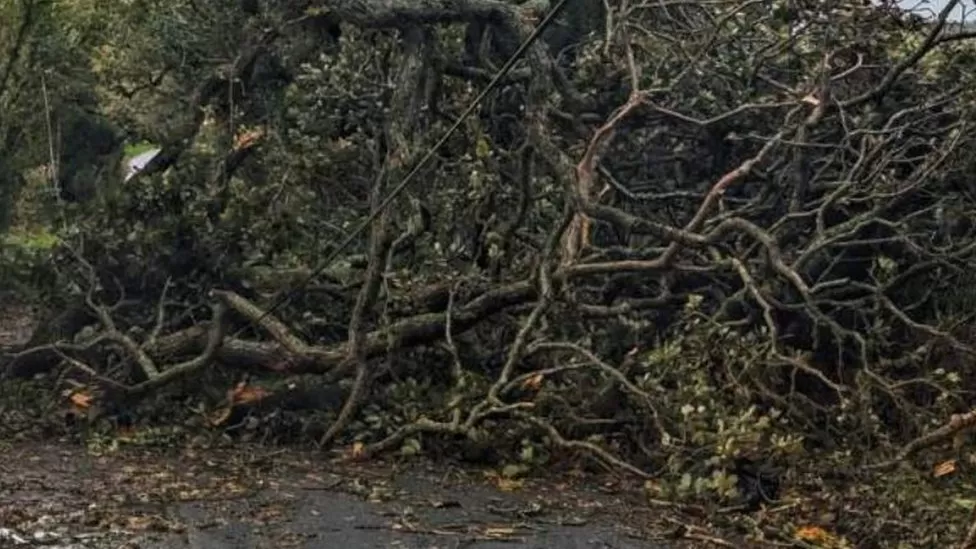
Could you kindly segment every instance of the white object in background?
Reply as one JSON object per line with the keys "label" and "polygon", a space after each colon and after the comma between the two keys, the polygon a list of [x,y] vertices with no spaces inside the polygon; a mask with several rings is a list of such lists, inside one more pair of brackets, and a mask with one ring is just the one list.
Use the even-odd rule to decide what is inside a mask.
{"label": "white object in background", "polygon": [[155,149],[152,149],[137,155],[128,160],[126,175],[123,181],[127,181],[137,173],[143,169],[144,169],[147,164],[161,152],[160,147]]}

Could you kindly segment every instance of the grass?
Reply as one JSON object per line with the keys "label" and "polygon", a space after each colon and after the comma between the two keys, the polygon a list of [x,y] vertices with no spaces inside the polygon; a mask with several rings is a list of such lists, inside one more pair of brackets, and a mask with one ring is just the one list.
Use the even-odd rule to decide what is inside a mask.
{"label": "grass", "polygon": [[158,148],[158,145],[147,142],[139,142],[141,143],[126,144],[124,151],[124,155],[127,159],[151,150]]}

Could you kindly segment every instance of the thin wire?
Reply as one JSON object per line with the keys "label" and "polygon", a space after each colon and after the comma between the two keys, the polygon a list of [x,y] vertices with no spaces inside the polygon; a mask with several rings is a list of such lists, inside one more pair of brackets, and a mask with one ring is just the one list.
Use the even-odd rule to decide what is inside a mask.
{"label": "thin wire", "polygon": [[559,0],[527,38],[509,58],[486,86],[461,114],[454,123],[444,134],[425,154],[403,179],[383,200],[374,211],[337,246],[320,266],[275,301],[258,317],[234,333],[231,337],[235,338],[252,326],[257,324],[289,301],[297,292],[301,290],[312,280],[330,266],[349,245],[373,223],[381,214],[406,188],[424,166],[432,159],[434,155],[460,127],[488,95],[510,71],[516,63],[562,10],[569,0]]}

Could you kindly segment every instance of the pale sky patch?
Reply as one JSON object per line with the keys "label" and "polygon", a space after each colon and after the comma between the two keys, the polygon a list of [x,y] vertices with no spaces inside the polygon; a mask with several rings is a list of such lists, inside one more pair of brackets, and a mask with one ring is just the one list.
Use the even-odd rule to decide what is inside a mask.
{"label": "pale sky patch", "polygon": [[[949,0],[899,0],[898,4],[903,9],[909,10],[921,16],[928,18],[933,18],[948,4]],[[962,0],[959,5],[952,12],[949,19],[951,21],[960,21],[964,18],[967,23],[972,23],[976,22],[976,0]]]}

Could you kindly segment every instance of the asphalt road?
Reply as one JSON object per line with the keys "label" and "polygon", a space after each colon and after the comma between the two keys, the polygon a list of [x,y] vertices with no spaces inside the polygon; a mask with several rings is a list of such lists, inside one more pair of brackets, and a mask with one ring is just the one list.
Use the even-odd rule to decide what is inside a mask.
{"label": "asphalt road", "polygon": [[[252,517],[266,509],[259,501],[243,502],[229,518],[225,513],[197,505],[182,505],[173,510],[188,527],[184,533],[166,535],[157,540],[142,539],[139,546],[156,549],[251,549],[286,546],[308,548],[384,548],[423,549],[463,547],[474,549],[552,548],[579,549],[633,549],[653,547],[646,542],[629,537],[619,528],[613,525],[591,523],[566,517],[519,515],[517,502],[498,500],[485,493],[469,492],[459,495],[446,506],[418,503],[371,503],[353,495],[316,491],[295,492],[286,512],[288,519],[256,525]],[[513,510],[508,517],[503,510],[508,503]],[[500,509],[491,510],[490,501]],[[246,519],[232,515],[250,515]]]}
{"label": "asphalt road", "polygon": [[582,487],[571,481],[529,481],[519,490],[503,491],[480,471],[464,471],[430,464],[405,467],[379,464],[338,465],[309,454],[262,451],[261,455],[239,448],[191,452],[174,451],[167,455],[144,451],[115,452],[95,458],[74,445],[26,443],[0,449],[0,547],[79,549],[245,549],[272,548],[527,549],[544,548],[585,549],[672,549],[701,546],[690,543],[663,544],[661,535],[669,526],[660,515],[597,485]]}

